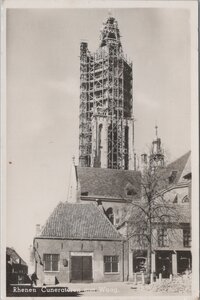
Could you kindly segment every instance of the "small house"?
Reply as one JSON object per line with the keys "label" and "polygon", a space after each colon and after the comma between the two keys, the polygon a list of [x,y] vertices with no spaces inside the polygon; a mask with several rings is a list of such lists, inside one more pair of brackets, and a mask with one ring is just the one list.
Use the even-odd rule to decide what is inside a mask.
{"label": "small house", "polygon": [[101,204],[93,203],[75,203],[61,202],[54,210],[43,227],[39,235],[34,238],[35,264],[35,270],[40,284],[54,284],[58,282],[62,284],[70,282],[95,282],[118,281],[123,281],[127,275],[128,269],[127,260],[125,255],[126,251],[126,247],[124,239],[105,215]]}

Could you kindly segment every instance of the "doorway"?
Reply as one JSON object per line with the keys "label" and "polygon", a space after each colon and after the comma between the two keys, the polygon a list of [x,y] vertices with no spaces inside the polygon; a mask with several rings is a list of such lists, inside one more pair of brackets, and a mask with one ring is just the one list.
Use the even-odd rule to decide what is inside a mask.
{"label": "doorway", "polygon": [[93,278],[92,277],[92,256],[71,256],[71,282],[92,282]]}
{"label": "doorway", "polygon": [[161,272],[163,278],[169,278],[170,274],[172,274],[172,252],[170,251],[158,251],[156,254],[156,274],[158,277]]}

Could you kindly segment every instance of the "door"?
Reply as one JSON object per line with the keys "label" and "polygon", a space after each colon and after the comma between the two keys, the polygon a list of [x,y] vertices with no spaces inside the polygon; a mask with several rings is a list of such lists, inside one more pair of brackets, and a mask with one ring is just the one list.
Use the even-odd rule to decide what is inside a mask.
{"label": "door", "polygon": [[82,281],[86,282],[91,282],[92,280],[92,256],[72,256],[71,259],[71,281],[76,282],[82,282]]}
{"label": "door", "polygon": [[163,278],[169,278],[170,274],[172,274],[172,255],[170,251],[158,251],[156,255],[156,273],[158,277],[160,272],[161,273]]}

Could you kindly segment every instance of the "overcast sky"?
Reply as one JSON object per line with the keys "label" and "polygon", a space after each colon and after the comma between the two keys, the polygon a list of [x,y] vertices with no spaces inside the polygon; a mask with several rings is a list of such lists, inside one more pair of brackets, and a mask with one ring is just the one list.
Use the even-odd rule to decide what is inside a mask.
{"label": "overcast sky", "polygon": [[[28,259],[28,248],[34,236],[36,223],[44,224],[49,214],[59,202],[67,200],[69,175],[72,155],[78,160],[79,94],[79,49],[81,40],[88,40],[89,49],[93,51],[98,47],[100,30],[108,15],[108,9],[10,9],[7,14],[7,167],[7,245],[12,246],[21,254],[24,259]],[[122,37],[122,44],[124,52],[133,62],[133,89],[135,125],[135,148],[137,153],[141,154],[151,142],[155,134],[155,123],[159,127],[158,131],[170,160],[174,159],[182,155],[190,149],[190,13],[187,9],[158,8],[113,9],[112,14],[117,19]]]}

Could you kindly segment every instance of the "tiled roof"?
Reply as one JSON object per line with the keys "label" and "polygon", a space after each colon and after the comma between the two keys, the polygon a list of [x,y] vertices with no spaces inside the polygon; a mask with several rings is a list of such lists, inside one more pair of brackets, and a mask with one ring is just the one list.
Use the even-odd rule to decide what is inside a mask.
{"label": "tiled roof", "polygon": [[123,199],[127,198],[127,189],[132,188],[135,194],[133,198],[137,198],[140,194],[140,172],[136,171],[128,170],[122,170],[99,168],[81,167],[77,166],[76,169],[77,178],[80,185],[82,195],[94,196],[98,197],[118,198]]}
{"label": "tiled roof", "polygon": [[188,151],[188,152],[176,160],[169,164],[163,169],[161,169],[160,174],[160,178],[162,178],[162,180],[160,182],[160,189],[165,188],[167,188],[170,184],[168,180],[174,170],[176,172],[176,176],[175,176],[173,181],[171,184],[175,185],[183,181],[184,181],[184,179],[183,177],[187,167],[187,172],[189,172],[189,167],[191,167],[189,163],[191,154],[191,151]]}
{"label": "tiled roof", "polygon": [[76,203],[60,202],[48,219],[39,237],[45,238],[55,238],[78,239],[108,240],[122,240],[122,237],[104,214],[100,208],[94,203],[89,203],[85,204],[81,203]]}
{"label": "tiled roof", "polygon": [[188,159],[184,169],[181,175],[181,180],[185,180],[185,178],[183,178],[189,174],[191,174],[191,154]]}
{"label": "tiled roof", "polygon": [[6,254],[9,255],[14,263],[19,264],[19,261],[22,265],[26,265],[27,266],[26,262],[20,257],[14,249],[15,248],[6,247]]}
{"label": "tiled roof", "polygon": [[177,207],[178,211],[179,211],[179,215],[181,216],[180,223],[190,223],[191,221],[191,208],[190,203],[185,204],[187,203],[183,204],[179,204]]}

